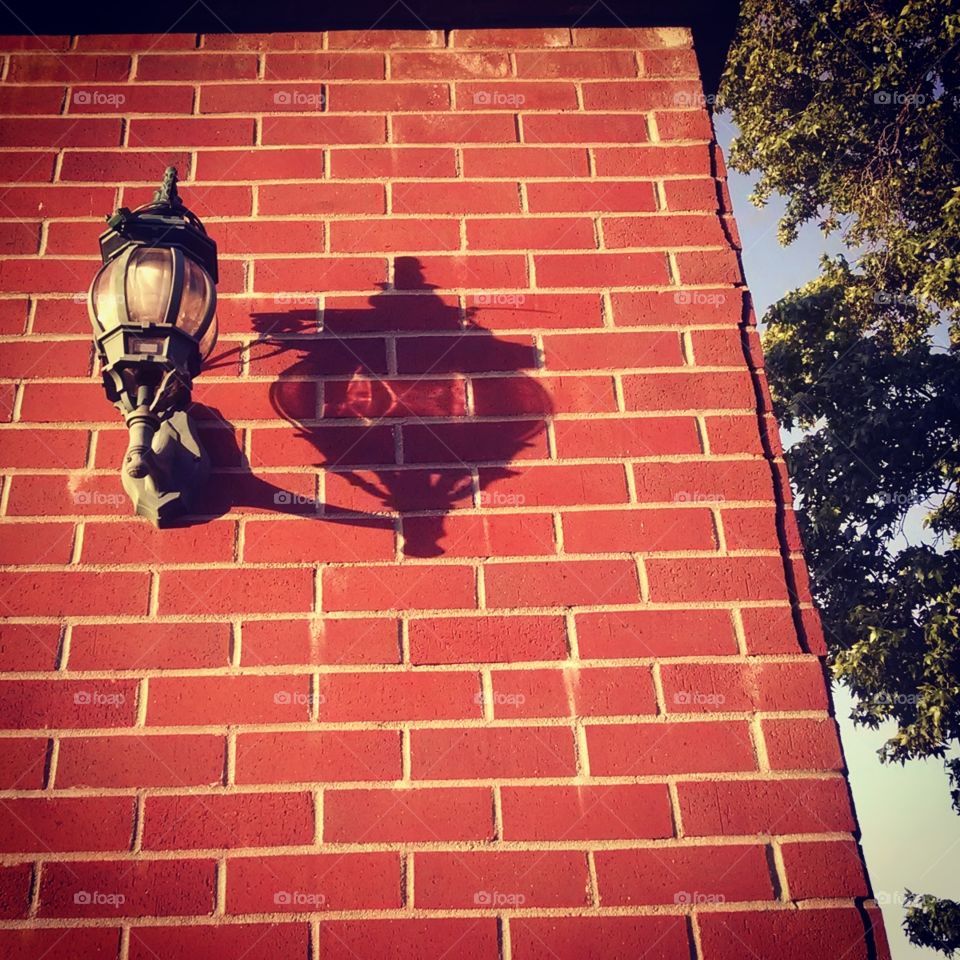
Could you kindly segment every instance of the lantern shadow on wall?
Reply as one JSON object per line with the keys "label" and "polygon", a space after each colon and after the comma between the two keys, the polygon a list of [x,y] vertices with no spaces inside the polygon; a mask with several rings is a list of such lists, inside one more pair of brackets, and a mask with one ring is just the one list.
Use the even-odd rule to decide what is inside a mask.
{"label": "lantern shadow on wall", "polygon": [[[501,338],[477,324],[472,306],[463,317],[455,298],[437,296],[415,257],[399,257],[396,262],[397,291],[383,288],[363,304],[328,307],[318,332],[313,308],[251,314],[253,327],[261,336],[248,346],[251,373],[275,376],[269,391],[271,407],[290,425],[289,450],[297,452],[299,467],[322,467],[325,472],[325,502],[271,482],[270,474],[253,474],[271,462],[258,454],[259,444],[277,428],[255,429],[250,462],[240,453],[234,429],[203,432],[216,470],[228,469],[230,476],[214,477],[200,511],[217,514],[242,505],[294,514],[324,522],[392,527],[396,516],[402,517],[405,555],[427,557],[444,554],[445,518],[449,512],[485,503],[489,485],[515,474],[508,465],[520,455],[546,456],[545,418],[554,411],[550,396],[537,379],[524,373],[536,366],[536,353],[530,338]],[[205,420],[220,419],[222,426],[233,427],[216,409],[197,403],[194,411]],[[388,351],[393,335],[398,376],[389,372]],[[210,359],[214,370],[228,362],[230,350]],[[209,380],[201,380],[194,395],[201,402]],[[291,456],[274,461],[290,465]]]}

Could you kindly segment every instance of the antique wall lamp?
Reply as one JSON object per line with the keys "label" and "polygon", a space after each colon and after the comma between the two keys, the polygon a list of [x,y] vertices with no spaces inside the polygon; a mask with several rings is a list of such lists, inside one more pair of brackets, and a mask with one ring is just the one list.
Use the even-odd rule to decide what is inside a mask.
{"label": "antique wall lamp", "polygon": [[169,166],[152,202],[131,211],[123,207],[107,218],[109,228],[98,238],[103,262],[90,287],[88,304],[107,397],[123,413],[130,435],[122,469],[122,483],[137,512],[160,527],[189,509],[210,468],[187,408],[190,402],[192,381],[216,342],[217,248],[200,221],[184,204],[177,191],[177,169]]}

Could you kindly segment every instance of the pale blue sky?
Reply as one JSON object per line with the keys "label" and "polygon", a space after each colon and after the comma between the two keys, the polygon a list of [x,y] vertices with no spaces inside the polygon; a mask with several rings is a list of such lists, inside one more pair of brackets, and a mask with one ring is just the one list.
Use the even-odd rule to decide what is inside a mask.
{"label": "pale blue sky", "polygon": [[[903,889],[960,899],[960,818],[951,811],[946,780],[940,760],[912,762],[905,767],[880,765],[876,752],[891,731],[872,731],[853,726],[849,718],[851,700],[843,688],[834,690],[834,699],[872,886],[883,909],[893,960],[934,960],[942,954],[912,946],[901,932]],[[806,226],[792,245],[785,248],[777,243],[776,226],[785,204],[778,197],[759,210],[748,201],[755,178],[728,171],[731,198],[743,245],[744,268],[758,317],[785,293],[817,275],[820,255],[839,252],[842,245],[834,238],[825,239],[815,226]],[[735,130],[726,117],[719,115],[713,117],[717,135],[725,155]]]}

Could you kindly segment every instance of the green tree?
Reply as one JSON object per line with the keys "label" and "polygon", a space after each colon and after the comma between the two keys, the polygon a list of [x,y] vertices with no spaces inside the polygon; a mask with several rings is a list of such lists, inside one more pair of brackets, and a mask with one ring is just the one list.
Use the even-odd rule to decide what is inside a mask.
{"label": "green tree", "polygon": [[[778,237],[787,245],[807,222],[841,236],[849,255],[822,259],[820,276],[777,302],[764,316],[766,363],[777,415],[784,427],[802,432],[787,452],[814,590],[824,618],[833,675],[855,695],[854,721],[873,728],[892,719],[898,728],[881,750],[881,761],[902,763],[924,757],[943,757],[954,807],[960,814],[960,761],[949,757],[960,741],[960,196],[960,18],[953,2],[856,0],[743,0],[739,27],[717,99],[739,128],[728,158],[734,170],[760,173],[753,200],[760,206],[776,192],[787,199]],[[904,926],[912,942],[952,954],[960,948],[960,904],[928,895],[910,896]],[[928,536],[909,544],[902,531],[909,511],[923,510]]]}

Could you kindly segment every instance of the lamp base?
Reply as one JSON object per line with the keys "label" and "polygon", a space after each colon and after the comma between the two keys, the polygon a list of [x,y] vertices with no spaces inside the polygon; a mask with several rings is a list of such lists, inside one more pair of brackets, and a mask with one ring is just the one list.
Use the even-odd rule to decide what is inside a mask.
{"label": "lamp base", "polygon": [[160,425],[153,437],[149,454],[144,459],[146,470],[143,476],[131,476],[127,469],[122,472],[123,485],[134,506],[135,513],[148,519],[157,527],[163,527],[190,510],[209,473],[209,459],[199,441],[194,424],[186,412],[178,411]]}

